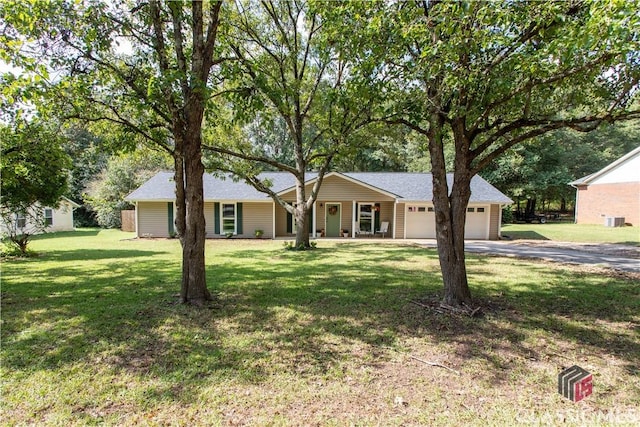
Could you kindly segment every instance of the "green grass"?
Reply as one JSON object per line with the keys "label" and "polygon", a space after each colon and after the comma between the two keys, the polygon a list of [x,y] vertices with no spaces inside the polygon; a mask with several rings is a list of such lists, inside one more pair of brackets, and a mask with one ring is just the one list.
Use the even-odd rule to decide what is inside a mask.
{"label": "green grass", "polygon": [[[87,230],[41,236],[32,242],[38,258],[5,260],[2,265],[2,371],[0,424],[5,425],[310,425],[501,425],[517,423],[588,425],[616,422],[631,425],[639,419],[640,383],[640,289],[637,281],[590,274],[568,267],[493,257],[469,257],[468,268],[472,291],[487,313],[482,319],[437,314],[410,301],[430,302],[442,289],[436,252],[397,243],[336,242],[320,241],[317,250],[304,252],[284,251],[281,242],[261,240],[220,240],[207,242],[208,284],[220,301],[210,308],[191,308],[176,304],[180,272],[180,248],[177,240],[137,240],[129,233]],[[555,388],[560,369],[577,363],[594,374],[594,394],[577,405],[561,397]],[[423,364],[408,355],[446,365],[459,373]]]}
{"label": "green grass", "polygon": [[592,243],[614,243],[640,246],[640,227],[606,227],[602,225],[590,225],[559,223],[547,223],[545,224],[507,224],[502,227],[502,235],[515,239],[551,240],[554,241],[575,242]]}

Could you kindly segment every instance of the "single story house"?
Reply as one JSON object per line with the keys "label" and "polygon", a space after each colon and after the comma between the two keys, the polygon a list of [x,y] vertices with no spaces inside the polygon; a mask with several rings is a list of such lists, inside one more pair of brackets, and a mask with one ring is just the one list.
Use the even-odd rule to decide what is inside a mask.
{"label": "single story house", "polygon": [[[309,229],[311,237],[357,237],[378,235],[395,239],[424,238],[435,238],[435,215],[432,201],[432,179],[429,173],[360,172],[348,173],[331,172],[326,174],[310,216]],[[206,231],[208,238],[226,237],[228,233],[238,237],[254,237],[256,230],[263,230],[263,238],[286,238],[295,235],[295,222],[290,214],[270,197],[242,181],[235,180],[228,176],[204,174],[204,188]],[[174,234],[175,202],[175,185],[172,172],[160,172],[125,198],[136,206],[136,232],[138,237],[168,237]],[[499,239],[502,207],[513,201],[479,176],[475,176],[471,183],[472,194],[467,211],[466,239]],[[295,181],[291,174],[283,172],[264,172],[259,178],[269,181],[273,190],[286,201],[295,202]],[[310,171],[306,185],[309,194],[318,175]],[[382,229],[385,233],[376,233]]]}
{"label": "single story house", "polygon": [[636,226],[640,224],[640,146],[629,153],[608,165],[599,171],[572,182],[569,184],[577,189],[576,196],[575,212],[576,224],[606,224],[609,218],[624,218],[621,222]]}
{"label": "single story house", "polygon": [[42,215],[44,220],[45,231],[49,232],[62,231],[74,231],[73,210],[81,206],[66,197],[62,197],[58,208],[36,205],[30,208],[31,212],[27,214],[19,212],[13,214],[13,218],[10,224],[6,224],[0,219],[0,232],[7,233],[8,227],[12,227],[12,231],[19,230],[20,232],[37,233],[43,231],[37,229],[32,219],[35,215]]}

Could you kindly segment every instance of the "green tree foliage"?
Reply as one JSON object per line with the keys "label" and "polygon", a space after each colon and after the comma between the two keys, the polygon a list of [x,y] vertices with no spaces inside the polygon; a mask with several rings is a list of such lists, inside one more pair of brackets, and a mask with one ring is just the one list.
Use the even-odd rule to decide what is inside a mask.
{"label": "green tree foliage", "polygon": [[104,147],[104,139],[84,127],[74,126],[64,130],[67,141],[64,147],[66,152],[72,160],[72,164],[68,195],[70,199],[81,205],[81,207],[74,210],[74,225],[81,227],[94,227],[98,225],[97,219],[92,211],[85,206],[85,199],[84,195],[89,182],[95,179],[98,174],[106,167],[110,154]]}
{"label": "green tree foliage", "polygon": [[39,83],[39,92],[31,91],[31,96],[44,95],[36,100],[39,108],[68,119],[106,124],[131,137],[118,139],[121,143],[135,146],[134,135],[165,151],[173,158],[176,189],[176,226],[183,249],[181,301],[200,304],[212,298],[206,284],[204,257],[205,228],[204,224],[203,177],[201,146],[204,111],[222,76],[211,71],[223,60],[218,45],[218,33],[222,1],[183,2],[152,0],[130,0],[72,2],[61,0],[37,0],[32,2],[14,1],[0,2],[0,51],[3,59],[23,69],[32,82]]}
{"label": "green tree foliage", "polygon": [[116,155],[109,158],[105,168],[87,184],[84,197],[87,204],[95,214],[98,224],[105,228],[121,228],[121,210],[135,208],[130,203],[124,200],[126,196],[154,175],[161,170],[166,170],[170,168],[170,158],[163,153],[142,149],[131,153]]}
{"label": "green tree foliage", "polygon": [[515,200],[537,200],[542,202],[542,208],[551,206],[563,210],[573,203],[576,190],[567,184],[595,172],[637,147],[640,140],[640,120],[605,125],[587,134],[567,129],[560,130],[550,134],[539,137],[527,144],[514,147],[497,159],[483,171],[483,176]]}
{"label": "green tree foliage", "polygon": [[[324,177],[334,159],[357,148],[358,144],[351,136],[369,121],[369,112],[373,104],[365,91],[351,79],[351,62],[332,41],[330,35],[323,31],[322,18],[317,10],[305,1],[295,2],[283,1],[236,1],[230,35],[230,49],[236,59],[227,63],[225,68],[227,101],[232,104],[233,129],[212,129],[207,148],[220,155],[210,167],[230,171],[269,195],[294,217],[297,224],[296,248],[309,248],[308,217]],[[296,182],[296,201],[282,200],[270,187],[270,183],[259,180],[258,173],[266,167],[291,173]],[[309,193],[305,190],[306,172],[315,169],[318,177]],[[262,138],[263,130],[274,130],[270,137]]]}
{"label": "green tree foliage", "polygon": [[[429,153],[433,178],[436,231],[444,285],[444,302],[451,305],[467,304],[472,300],[466,273],[464,250],[464,227],[472,177],[517,144],[558,129],[567,128],[587,132],[605,122],[637,117],[639,113],[629,109],[638,82],[639,18],[636,2],[548,2],[412,1],[408,2],[343,3],[333,8],[325,25],[334,26],[336,35],[343,34],[359,62],[358,72],[365,77],[382,69],[389,77],[387,111],[381,119],[388,123],[408,126],[423,137]],[[445,143],[449,134],[454,146],[453,183],[446,181]]]}
{"label": "green tree foliage", "polygon": [[[0,219],[3,224],[3,233],[22,253],[26,253],[29,239],[32,234],[44,231],[45,227],[43,207],[58,207],[61,198],[67,190],[69,174],[70,160],[62,148],[63,140],[58,130],[43,122],[36,117],[26,120],[17,115],[10,124],[0,124]],[[17,214],[22,218],[19,225],[17,219]]]}

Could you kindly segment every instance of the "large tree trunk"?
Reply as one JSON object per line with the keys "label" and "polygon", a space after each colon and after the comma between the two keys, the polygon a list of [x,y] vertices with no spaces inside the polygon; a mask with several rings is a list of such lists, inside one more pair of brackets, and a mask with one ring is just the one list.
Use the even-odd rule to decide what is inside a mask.
{"label": "large tree trunk", "polygon": [[295,212],[296,226],[296,248],[310,248],[310,241],[307,221],[310,220],[307,214],[306,209],[302,208],[296,208]]}
{"label": "large tree trunk", "polygon": [[186,229],[186,209],[184,164],[182,154],[183,146],[181,140],[176,140],[176,153],[174,156],[174,178],[176,191],[176,214],[175,223],[176,229],[183,251],[182,274],[180,296],[181,303],[187,303],[188,288],[189,288],[187,279],[189,274],[189,266],[184,261],[184,253]]}
{"label": "large tree trunk", "polygon": [[471,295],[467,279],[464,242],[466,211],[470,195],[469,186],[470,181],[463,177],[455,177],[451,194],[447,199],[436,197],[448,205],[442,207],[448,214],[436,224],[438,244],[440,263],[443,276],[444,290],[444,303],[453,306],[471,303]]}
{"label": "large tree trunk", "polygon": [[464,236],[467,204],[470,198],[470,183],[471,177],[466,166],[467,161],[466,152],[459,152],[456,146],[456,161],[453,185],[450,196],[447,181],[446,166],[443,147],[443,119],[439,117],[433,117],[429,133],[429,146],[432,168],[433,194],[433,200],[436,219],[436,235],[439,258],[444,288],[444,303],[453,306],[458,306],[471,303],[471,295],[468,284],[466,271],[464,245]]}
{"label": "large tree trunk", "polygon": [[175,160],[175,171],[177,210],[176,224],[182,247],[182,273],[180,299],[182,303],[201,305],[213,298],[207,288],[205,268],[205,227],[203,181],[204,169],[201,159],[201,154],[200,128],[186,134],[180,142],[182,155]]}
{"label": "large tree trunk", "polygon": [[309,220],[306,205],[307,205],[305,184],[304,179],[304,173],[301,178],[297,180],[296,189],[296,205],[294,209],[294,215],[296,223],[296,248],[300,249],[302,248],[306,249],[310,248],[310,243],[307,220]]}

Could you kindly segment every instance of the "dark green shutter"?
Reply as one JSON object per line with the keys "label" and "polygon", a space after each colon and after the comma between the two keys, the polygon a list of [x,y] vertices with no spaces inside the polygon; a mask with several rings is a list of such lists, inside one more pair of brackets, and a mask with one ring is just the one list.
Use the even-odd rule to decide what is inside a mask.
{"label": "dark green shutter", "polygon": [[287,228],[286,232],[290,235],[293,231],[293,219],[292,214],[287,211]]}
{"label": "dark green shutter", "polygon": [[221,234],[220,233],[220,204],[216,202],[215,204],[214,202],[214,233],[217,235]]}
{"label": "dark green shutter", "polygon": [[167,203],[168,223],[168,231],[170,236],[174,234],[175,233],[174,222],[174,211],[173,202],[169,202]]}
{"label": "dark green shutter", "polygon": [[359,212],[359,206],[357,202],[355,205],[355,216],[356,222],[359,222],[360,217]]}
{"label": "dark green shutter", "polygon": [[313,213],[315,208],[315,204],[313,204],[311,209],[308,213],[308,227],[309,233],[313,233]]}
{"label": "dark green shutter", "polygon": [[236,230],[238,235],[244,234],[243,233],[243,218],[242,203],[237,203],[236,206]]}
{"label": "dark green shutter", "polygon": [[380,204],[376,202],[375,207],[376,208],[374,211],[374,231],[380,230]]}

